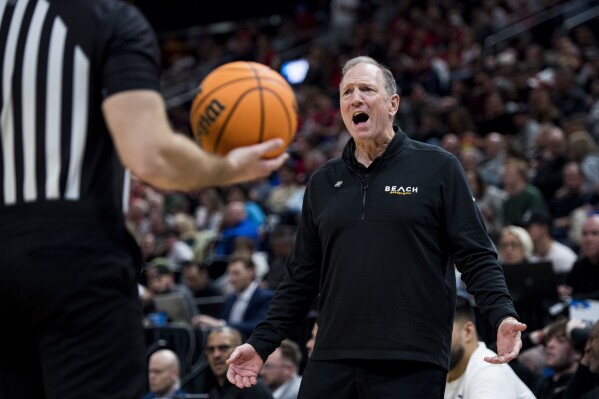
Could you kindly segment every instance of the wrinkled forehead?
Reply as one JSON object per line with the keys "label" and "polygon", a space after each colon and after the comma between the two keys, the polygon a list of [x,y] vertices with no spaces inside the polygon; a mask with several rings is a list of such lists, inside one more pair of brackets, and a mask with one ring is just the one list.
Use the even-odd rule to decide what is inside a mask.
{"label": "wrinkled forehead", "polygon": [[374,65],[366,63],[360,63],[348,70],[340,83],[341,88],[354,85],[367,84],[379,84],[383,82],[382,72],[379,68]]}

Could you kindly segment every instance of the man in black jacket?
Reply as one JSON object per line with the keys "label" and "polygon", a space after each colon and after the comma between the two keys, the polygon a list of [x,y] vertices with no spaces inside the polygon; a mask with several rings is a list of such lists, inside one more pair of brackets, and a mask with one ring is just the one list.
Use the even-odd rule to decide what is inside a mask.
{"label": "man in black jacket", "polygon": [[228,379],[239,387],[252,386],[265,359],[303,318],[318,294],[319,329],[314,349],[303,375],[300,398],[440,398],[443,394],[448,366],[456,293],[454,263],[459,270],[477,305],[497,331],[498,355],[484,359],[492,363],[505,363],[516,357],[521,346],[520,334],[527,326],[519,323],[492,245],[457,157],[439,148],[414,141],[392,125],[399,103],[394,77],[388,69],[369,57],[356,57],[345,64],[340,89],[340,106],[343,120],[352,137],[340,158],[329,161],[313,174],[307,187],[294,248],[286,264],[286,274],[275,295],[265,320],[257,326],[248,342],[235,350],[229,360]]}

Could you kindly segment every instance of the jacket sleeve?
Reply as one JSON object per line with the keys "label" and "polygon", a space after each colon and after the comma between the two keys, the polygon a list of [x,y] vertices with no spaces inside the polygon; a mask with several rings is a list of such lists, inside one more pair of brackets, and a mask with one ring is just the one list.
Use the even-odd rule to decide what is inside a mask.
{"label": "jacket sleeve", "polygon": [[486,231],[485,225],[477,205],[469,187],[464,171],[457,158],[451,155],[443,182],[442,192],[445,229],[447,233],[449,249],[453,261],[459,271],[469,293],[473,295],[476,303],[482,313],[496,329],[501,321],[506,317],[511,316],[518,318],[505,282],[504,276],[498,261],[495,247]]}
{"label": "jacket sleeve", "polygon": [[285,276],[276,291],[265,319],[256,328],[248,341],[256,350],[264,361],[279,346],[281,341],[301,322],[308,312],[319,289],[319,281],[322,258],[322,250],[320,238],[314,221],[310,201],[312,184],[309,184],[304,195],[301,217],[296,234],[296,239],[292,251],[285,264]]}

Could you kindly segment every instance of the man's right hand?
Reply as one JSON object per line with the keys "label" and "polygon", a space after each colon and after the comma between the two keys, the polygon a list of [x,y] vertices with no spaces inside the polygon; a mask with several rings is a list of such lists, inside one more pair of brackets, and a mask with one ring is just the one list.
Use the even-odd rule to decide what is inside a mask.
{"label": "man's right hand", "polygon": [[259,372],[264,363],[262,359],[251,345],[247,344],[242,345],[237,347],[226,362],[229,366],[227,377],[230,382],[240,388],[249,387],[257,383]]}

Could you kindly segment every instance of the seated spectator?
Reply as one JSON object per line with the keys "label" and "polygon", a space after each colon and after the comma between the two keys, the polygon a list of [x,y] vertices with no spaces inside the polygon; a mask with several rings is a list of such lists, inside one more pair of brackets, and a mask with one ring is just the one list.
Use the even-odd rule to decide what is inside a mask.
{"label": "seated spectator", "polygon": [[[207,265],[202,264],[195,262],[189,262],[183,265],[183,272],[182,279],[183,283],[189,290],[195,299],[201,298],[216,297],[222,296],[223,293],[214,282],[210,276]],[[213,316],[217,315],[220,310],[221,302],[216,302],[218,303],[201,305],[196,303],[198,309],[198,313],[211,315]]]}
{"label": "seated spectator", "polygon": [[225,204],[224,200],[219,192],[216,188],[208,188],[199,192],[198,197],[199,203],[195,211],[195,219],[198,230],[203,231],[211,231],[215,233],[217,232],[221,222],[225,208]]}
{"label": "seated spectator", "polygon": [[263,287],[275,290],[283,279],[285,272],[285,262],[292,249],[295,238],[296,230],[295,226],[285,225],[277,225],[269,236],[270,251],[269,255],[269,271],[264,277],[262,284]]}
{"label": "seated spectator", "polygon": [[546,202],[548,202],[554,197],[555,193],[563,184],[562,172],[565,165],[568,161],[567,155],[565,134],[562,129],[552,125],[549,129],[546,139],[544,152],[540,153],[536,161],[534,177],[531,182],[540,190]]}
{"label": "seated spectator", "polygon": [[244,203],[246,210],[247,218],[256,226],[260,228],[265,221],[266,216],[260,204],[249,197],[249,190],[247,185],[241,184],[227,187],[226,197],[227,203],[236,202],[238,201]]}
{"label": "seated spectator", "polygon": [[270,212],[280,214],[285,212],[289,209],[288,204],[289,199],[298,191],[302,191],[305,189],[297,182],[297,175],[294,164],[290,162],[286,162],[278,171],[280,183],[271,190],[266,201],[266,204]]}
{"label": "seated spectator", "polygon": [[597,151],[598,147],[593,137],[589,132],[586,120],[586,114],[573,114],[563,119],[562,125],[567,137],[568,158],[572,161],[578,164],[582,162],[588,155]]}
{"label": "seated spectator", "polygon": [[549,210],[554,219],[552,229],[555,239],[569,245],[575,245],[568,241],[568,232],[572,225],[572,217],[575,210],[582,207],[590,201],[592,194],[588,188],[583,174],[578,164],[574,162],[569,162],[564,166],[563,173],[563,177],[564,185],[556,191],[555,197],[549,203]]}
{"label": "seated spectator", "polygon": [[166,258],[156,258],[151,262],[146,271],[147,288],[148,288],[150,298],[154,298],[155,296],[173,293],[181,293],[185,301],[185,306],[188,314],[196,316],[198,313],[192,294],[186,286],[175,282],[175,275],[169,266],[170,264]]}
{"label": "seated spectator", "polygon": [[180,389],[180,363],[179,359],[175,353],[168,349],[160,349],[150,356],[148,367],[148,373],[149,391],[144,397],[144,399],[166,399],[185,398],[186,392]]}
{"label": "seated spectator", "polygon": [[522,222],[532,238],[534,246],[533,254],[531,258],[531,262],[543,262],[547,261],[551,262],[555,273],[559,280],[564,278],[570,272],[577,257],[575,252],[567,246],[553,239],[551,234],[552,218],[547,212],[535,211],[526,213]]}
{"label": "seated spectator", "polygon": [[503,208],[504,223],[507,225],[519,223],[527,211],[538,210],[546,210],[546,203],[540,190],[528,182],[527,175],[527,165],[523,160],[511,159],[505,163],[503,178],[503,189],[507,192],[508,196],[504,203]]}
{"label": "seated spectator", "polygon": [[301,378],[298,374],[302,358],[301,352],[299,346],[293,341],[289,339],[284,339],[281,344],[267,359],[260,372],[261,379],[268,387],[272,391],[274,399],[297,399],[301,382]]}
{"label": "seated spectator", "polygon": [[[534,247],[531,237],[527,230],[522,227],[510,225],[505,227],[502,231],[499,243],[499,259],[501,264],[512,265],[520,265],[523,267],[534,267],[531,261]],[[511,290],[512,297],[516,310],[521,318],[522,322],[527,324],[528,328],[532,330],[539,329],[546,325],[550,320],[548,309],[542,298],[528,296],[524,293],[516,294]],[[489,342],[486,338],[484,342]],[[508,289],[512,288],[508,286]]]}
{"label": "seated spectator", "polygon": [[581,351],[576,348],[567,331],[569,319],[561,319],[550,324],[543,337],[545,348],[545,365],[549,368],[550,374],[543,378],[535,392],[538,399],[562,399],[567,386],[577,368],[582,355]]}
{"label": "seated spectator", "polygon": [[256,272],[256,279],[259,283],[268,272],[270,267],[269,266],[267,252],[258,250],[254,239],[241,236],[234,239],[234,250],[232,256],[243,256],[250,257],[255,266]]}
{"label": "seated spectator", "polygon": [[258,226],[248,218],[247,210],[244,202],[238,201],[233,201],[227,204],[221,223],[220,230],[215,242],[214,254],[221,257],[231,255],[234,251],[234,242],[237,237],[248,237],[258,243],[259,239],[259,231]]}
{"label": "seated spectator", "polygon": [[172,270],[179,273],[183,264],[192,260],[193,258],[193,252],[191,246],[180,239],[178,229],[173,227],[167,229],[164,235],[164,245],[165,257],[169,260]]}
{"label": "seated spectator", "polygon": [[487,231],[493,241],[496,243],[503,227],[503,203],[507,197],[507,193],[498,187],[486,184],[478,171],[475,169],[466,172],[469,184],[476,201],[478,207],[484,220]]}
{"label": "seated spectator", "polygon": [[593,326],[587,339],[585,345],[584,354],[571,380],[568,385],[564,394],[564,399],[595,399],[599,397],[599,322],[596,322]]}
{"label": "seated spectator", "polygon": [[502,177],[504,173],[504,166],[507,152],[505,139],[504,136],[496,132],[492,132],[485,136],[483,143],[483,148],[485,159],[478,169],[482,179],[484,180],[486,184],[498,187],[502,186]]}
{"label": "seated spectator", "polygon": [[255,385],[241,389],[230,383],[226,376],[228,369],[226,361],[230,356],[236,347],[243,343],[242,334],[237,330],[230,327],[221,327],[211,331],[207,334],[205,351],[210,368],[217,382],[215,386],[210,390],[209,395],[210,399],[271,399],[273,398],[269,390],[262,381],[258,380]]}
{"label": "seated spectator", "polygon": [[531,256],[532,256],[534,245],[528,232],[524,228],[517,226],[511,225],[503,228],[499,240],[499,259],[502,264],[523,264],[529,261]]}
{"label": "seated spectator", "polygon": [[583,225],[581,243],[581,255],[566,278],[566,283],[557,288],[561,297],[566,298],[571,297],[579,299],[599,299],[599,215],[595,214],[589,216]]}
{"label": "seated spectator", "polygon": [[263,320],[273,295],[272,291],[261,288],[255,280],[256,274],[254,265],[250,258],[246,257],[234,257],[228,261],[227,270],[227,276],[231,285],[233,286],[234,293],[227,295],[220,313],[220,319],[205,315],[199,315],[193,318],[192,322],[195,327],[212,328],[227,325],[239,330],[248,338],[258,323]]}
{"label": "seated spectator", "polygon": [[475,324],[475,317],[473,309],[467,299],[457,297],[456,311],[453,325],[450,364],[450,369],[447,375],[447,382],[444,399],[486,399],[534,399],[535,395],[531,391],[519,378],[508,364],[492,364],[485,361],[485,357],[494,357],[496,353],[487,348],[484,342],[479,341]]}

